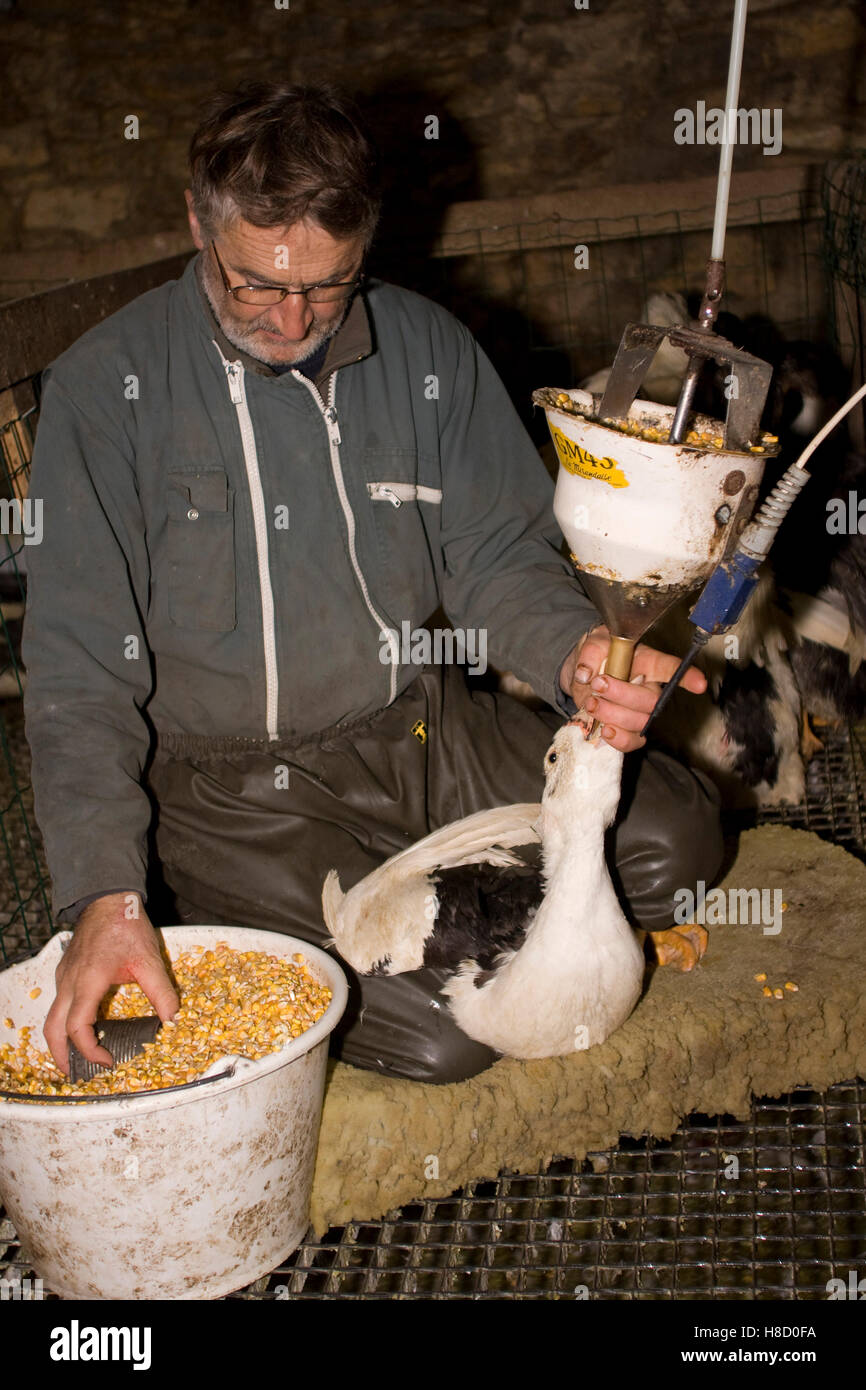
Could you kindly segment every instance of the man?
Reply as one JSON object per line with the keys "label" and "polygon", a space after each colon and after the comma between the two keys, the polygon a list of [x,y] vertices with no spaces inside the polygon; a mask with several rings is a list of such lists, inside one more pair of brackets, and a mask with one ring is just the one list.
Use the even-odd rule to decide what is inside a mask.
{"label": "man", "polygon": [[[89,1059],[108,1061],[92,1030],[99,1001],[111,983],[137,979],[164,1020],[178,1007],[145,908],[150,830],[181,920],[258,925],[322,942],[321,882],[333,866],[347,888],[388,856],[440,825],[484,807],[541,797],[543,756],[555,728],[578,706],[595,712],[616,748],[637,750],[640,730],[675,659],[640,647],[634,667],[644,686],[598,677],[609,639],[561,554],[549,480],[493,369],[466,329],[439,307],[403,289],[360,279],[378,215],[373,152],[349,105],[329,89],[252,83],[217,103],[192,140],[189,220],[198,255],[179,280],[146,294],[85,335],[47,373],[30,490],[44,501],[44,541],[32,556],[25,651],[34,789],[60,920],[76,923],[44,1034],[65,1069],[67,1034]],[[674,889],[715,875],[722,854],[716,802],[706,784],[662,754],[633,759],[615,844],[616,867],[636,922],[655,931],[670,926]],[[459,1033],[438,994],[442,972],[357,981],[338,1039],[345,1059],[398,1075],[445,1082],[479,1072],[495,1055]],[[552,707],[540,715],[506,696],[472,692],[458,667],[411,665],[393,635],[423,623],[441,602],[455,628],[486,631],[491,660],[531,682]]]}

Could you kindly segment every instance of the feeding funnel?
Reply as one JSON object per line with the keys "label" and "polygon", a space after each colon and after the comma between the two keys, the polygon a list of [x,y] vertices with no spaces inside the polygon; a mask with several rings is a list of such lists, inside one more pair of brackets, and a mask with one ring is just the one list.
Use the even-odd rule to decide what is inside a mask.
{"label": "feeding funnel", "polygon": [[616,428],[595,421],[601,397],[582,390],[557,391],[545,388],[534,393],[533,402],[543,406],[560,465],[553,508],[583,586],[614,638],[607,664],[609,674],[628,679],[634,645],[674,602],[698,589],[747,524],[756,500],[766,458],[776,451],[769,438],[743,453],[724,449],[722,423],[697,414],[687,443],[667,444],[674,408],[636,400]]}

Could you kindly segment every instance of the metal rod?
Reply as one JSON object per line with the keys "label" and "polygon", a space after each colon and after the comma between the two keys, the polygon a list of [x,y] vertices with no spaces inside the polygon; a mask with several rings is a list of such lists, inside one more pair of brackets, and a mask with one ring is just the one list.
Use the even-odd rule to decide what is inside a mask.
{"label": "metal rod", "polygon": [[[713,331],[724,286],[724,252],[734,146],[737,127],[737,112],[744,45],[748,0],[735,0],[723,124],[724,133],[721,145],[710,261],[707,268],[706,287],[696,325],[702,331],[709,333]],[[687,432],[687,418],[691,410],[697,384],[703,365],[703,359],[693,355],[689,361],[668,438],[671,444],[681,444]]]}
{"label": "metal rod", "polygon": [[680,444],[685,436],[688,416],[691,410],[692,403],[703,363],[699,357],[691,357],[683,383],[669,434],[669,444]]}
{"label": "metal rod", "polygon": [[725,134],[721,148],[711,255],[712,259],[723,260],[733,155],[732,122],[736,130],[736,113],[738,104],[748,0],[735,0],[725,104],[724,130]]}
{"label": "metal rod", "polygon": [[663,689],[641,732],[641,736],[646,738],[649,730],[656,717],[661,713],[671,699],[680,682],[708,640],[710,634],[698,630],[695,635],[691,646],[674,673]]}

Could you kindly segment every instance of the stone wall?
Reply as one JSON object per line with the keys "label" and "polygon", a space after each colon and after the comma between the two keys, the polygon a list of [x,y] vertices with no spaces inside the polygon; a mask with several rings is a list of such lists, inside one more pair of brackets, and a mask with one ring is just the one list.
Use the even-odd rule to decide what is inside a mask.
{"label": "stone wall", "polygon": [[[205,97],[216,87],[253,75],[335,79],[360,93],[389,155],[392,218],[421,225],[437,207],[457,199],[521,196],[615,183],[710,174],[716,167],[717,149],[673,143],[675,109],[723,103],[732,0],[593,0],[579,11],[572,0],[358,0],[90,0],[4,0],[0,17],[0,250],[34,257],[32,280],[51,282],[53,253],[182,228],[186,144]],[[737,151],[737,168],[816,160],[866,143],[866,19],[857,0],[753,0],[749,19],[741,105],[783,110],[783,151],[774,158],[746,146]],[[425,119],[433,114],[439,121],[438,139],[425,139]],[[124,139],[124,120],[138,117],[139,139]]]}

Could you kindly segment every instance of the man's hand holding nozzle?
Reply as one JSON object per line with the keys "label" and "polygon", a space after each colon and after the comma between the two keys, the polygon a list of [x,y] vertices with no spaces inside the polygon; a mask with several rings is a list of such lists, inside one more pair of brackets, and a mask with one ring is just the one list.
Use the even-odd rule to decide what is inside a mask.
{"label": "man's hand holding nozzle", "polygon": [[[603,674],[601,669],[610,649],[611,635],[606,626],[597,626],[581,639],[563,664],[560,675],[561,689],[572,698],[579,709],[583,710],[602,723],[601,737],[621,752],[632,752],[646,743],[640,732],[661,694],[661,685],[672,677],[680,664],[678,658],[639,643],[634,652],[631,680],[627,682]],[[682,688],[698,695],[706,690],[707,682],[702,672],[692,666],[681,681]],[[634,683],[637,676],[643,677],[642,683]]]}

